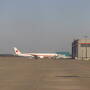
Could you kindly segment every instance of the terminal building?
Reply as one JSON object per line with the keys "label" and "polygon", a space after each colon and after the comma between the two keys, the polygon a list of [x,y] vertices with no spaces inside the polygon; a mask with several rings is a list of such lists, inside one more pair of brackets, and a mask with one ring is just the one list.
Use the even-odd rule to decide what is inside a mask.
{"label": "terminal building", "polygon": [[90,39],[77,39],[78,40],[74,40],[72,43],[72,58],[76,59],[85,60],[89,60],[90,58]]}

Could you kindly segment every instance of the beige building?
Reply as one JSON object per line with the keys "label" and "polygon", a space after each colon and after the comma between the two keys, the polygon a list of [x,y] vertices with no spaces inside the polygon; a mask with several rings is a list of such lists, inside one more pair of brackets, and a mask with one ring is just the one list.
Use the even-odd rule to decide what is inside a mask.
{"label": "beige building", "polygon": [[77,39],[79,40],[74,40],[72,44],[72,57],[76,59],[86,60],[90,59],[90,39]]}

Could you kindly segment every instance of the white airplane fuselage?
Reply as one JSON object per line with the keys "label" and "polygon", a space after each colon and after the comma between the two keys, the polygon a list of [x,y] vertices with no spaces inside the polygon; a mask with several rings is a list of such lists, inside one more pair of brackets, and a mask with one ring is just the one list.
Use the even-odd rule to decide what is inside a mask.
{"label": "white airplane fuselage", "polygon": [[57,56],[57,54],[55,53],[29,53],[34,56],[38,56],[40,58],[46,58],[44,57],[51,58]]}

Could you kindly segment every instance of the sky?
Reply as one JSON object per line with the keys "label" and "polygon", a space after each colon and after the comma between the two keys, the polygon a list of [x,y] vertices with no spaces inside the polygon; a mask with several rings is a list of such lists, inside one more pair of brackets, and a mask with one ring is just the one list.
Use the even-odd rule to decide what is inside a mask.
{"label": "sky", "polygon": [[0,0],[0,53],[13,53],[13,47],[17,47],[19,49],[23,52],[50,52],[63,51],[67,51],[71,52],[71,46],[72,42],[74,39],[83,38],[87,35],[89,39],[90,37],[90,0]]}

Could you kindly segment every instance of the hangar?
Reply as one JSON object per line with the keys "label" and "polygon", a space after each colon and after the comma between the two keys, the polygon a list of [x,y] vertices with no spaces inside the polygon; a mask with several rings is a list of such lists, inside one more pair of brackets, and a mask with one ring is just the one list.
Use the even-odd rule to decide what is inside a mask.
{"label": "hangar", "polygon": [[88,38],[84,39],[78,39],[73,41],[72,44],[72,58],[83,60],[89,60],[90,58],[90,39],[86,39]]}

